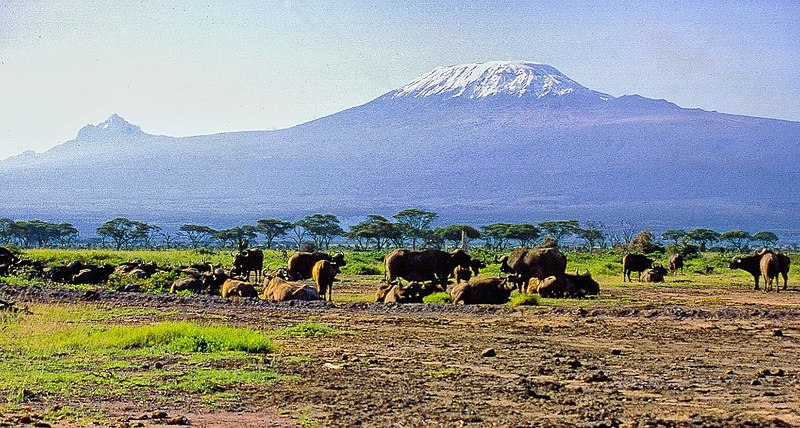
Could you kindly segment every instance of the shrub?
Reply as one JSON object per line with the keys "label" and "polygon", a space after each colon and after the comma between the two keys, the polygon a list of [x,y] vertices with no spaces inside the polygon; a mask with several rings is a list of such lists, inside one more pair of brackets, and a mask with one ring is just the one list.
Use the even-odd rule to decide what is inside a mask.
{"label": "shrub", "polygon": [[341,273],[345,274],[358,275],[382,275],[383,271],[380,267],[362,262],[353,262],[348,264],[341,268]]}
{"label": "shrub", "polygon": [[535,294],[519,293],[513,296],[512,296],[508,304],[513,307],[520,306],[534,306],[538,305],[539,301],[539,296]]}
{"label": "shrub", "polygon": [[452,299],[448,292],[438,292],[427,296],[423,297],[423,303],[438,303],[443,304],[448,303],[452,303]]}

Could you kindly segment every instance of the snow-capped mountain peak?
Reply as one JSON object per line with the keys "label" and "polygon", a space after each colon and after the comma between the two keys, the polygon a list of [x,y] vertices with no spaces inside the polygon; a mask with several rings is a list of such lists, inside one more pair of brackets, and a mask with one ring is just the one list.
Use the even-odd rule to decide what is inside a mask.
{"label": "snow-capped mountain peak", "polygon": [[79,131],[76,139],[81,140],[89,140],[101,138],[104,139],[116,139],[141,136],[145,134],[139,127],[128,122],[116,113],[110,116],[107,120],[97,125],[86,125]]}
{"label": "snow-capped mountain peak", "polygon": [[534,98],[557,97],[573,94],[592,95],[605,100],[613,98],[609,95],[589,90],[568,77],[550,65],[519,61],[491,61],[493,62],[463,64],[437,68],[423,75],[389,94],[390,98],[412,97],[417,98],[431,97],[480,99],[502,95],[520,98],[525,97]]}

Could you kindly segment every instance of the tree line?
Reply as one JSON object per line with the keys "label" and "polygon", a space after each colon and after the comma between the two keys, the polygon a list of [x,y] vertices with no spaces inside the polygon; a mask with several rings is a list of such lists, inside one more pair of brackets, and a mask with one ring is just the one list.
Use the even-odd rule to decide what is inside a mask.
{"label": "tree line", "polygon": [[[536,224],[524,223],[496,223],[475,227],[465,224],[453,224],[440,227],[432,227],[438,216],[436,212],[413,208],[400,211],[389,218],[372,213],[364,220],[345,230],[334,214],[311,214],[293,222],[272,218],[261,219],[254,224],[247,224],[219,230],[200,224],[182,224],[176,234],[166,232],[156,225],[120,217],[109,220],[95,229],[97,237],[81,242],[77,228],[68,223],[51,223],[39,220],[17,221],[6,218],[0,219],[0,243],[18,245],[24,247],[75,247],[81,245],[117,248],[190,247],[214,247],[241,250],[259,243],[267,248],[275,248],[278,243],[285,248],[289,242],[296,249],[329,249],[334,240],[346,240],[357,250],[381,250],[393,247],[430,248],[458,247],[464,240],[482,240],[484,247],[499,251],[518,246],[532,246],[544,239],[552,240],[558,245],[566,240],[589,251],[618,247],[647,252],[658,250],[657,239],[649,230],[637,231],[630,223],[624,222],[614,231],[598,221],[587,221],[582,224],[576,220],[544,221]],[[696,246],[701,252],[721,243],[738,252],[744,252],[754,243],[765,246],[773,246],[780,240],[774,232],[762,231],[753,234],[740,230],[733,230],[720,233],[706,228],[697,228],[687,231],[680,229],[667,230],[660,235],[662,241],[677,247]]]}

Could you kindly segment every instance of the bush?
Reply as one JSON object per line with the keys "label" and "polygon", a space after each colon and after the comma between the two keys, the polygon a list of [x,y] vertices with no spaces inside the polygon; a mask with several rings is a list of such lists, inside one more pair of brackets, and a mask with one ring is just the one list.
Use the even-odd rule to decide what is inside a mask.
{"label": "bush", "polygon": [[513,307],[522,306],[535,306],[539,304],[539,296],[535,294],[523,293],[518,293],[511,298],[508,304]]}
{"label": "bush", "polygon": [[362,262],[353,262],[348,264],[341,268],[341,273],[345,274],[358,275],[382,275],[383,271],[380,267]]}

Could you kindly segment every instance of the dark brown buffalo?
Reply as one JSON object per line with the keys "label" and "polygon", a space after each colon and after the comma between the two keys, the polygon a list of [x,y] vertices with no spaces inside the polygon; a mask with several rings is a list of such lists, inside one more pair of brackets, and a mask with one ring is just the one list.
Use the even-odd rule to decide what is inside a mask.
{"label": "dark brown buffalo", "polygon": [[88,265],[83,265],[83,269],[81,269],[72,277],[71,282],[73,284],[99,284],[108,281],[109,276],[114,272],[114,266],[107,264],[102,266]]}
{"label": "dark brown buffalo", "polygon": [[431,249],[419,250],[395,249],[386,256],[384,262],[386,279],[391,282],[398,278],[402,278],[408,281],[432,281],[443,285],[447,284],[448,279],[452,274],[456,266],[470,266],[472,259],[467,253],[459,249],[452,252]]}
{"label": "dark brown buffalo", "polygon": [[649,269],[644,270],[641,274],[640,280],[643,282],[649,283],[664,282],[664,279],[667,274],[667,269],[661,266],[656,266]]}
{"label": "dark brown buffalo", "polygon": [[287,264],[290,277],[296,280],[312,278],[312,273],[313,267],[318,261],[325,260],[332,262],[339,268],[345,266],[346,262],[343,254],[336,254],[332,256],[326,253],[318,252],[308,253],[310,252],[296,252],[289,257]]}
{"label": "dark brown buffalo", "polygon": [[251,249],[244,250],[234,256],[233,264],[233,268],[231,271],[231,275],[239,275],[246,279],[250,279],[250,273],[255,272],[255,280],[259,282],[263,264],[264,257],[262,250],[255,248],[249,248]]}
{"label": "dark brown buffalo", "polygon": [[626,254],[623,258],[622,262],[623,266],[623,283],[627,279],[628,283],[632,281],[630,276],[631,272],[635,271],[638,273],[637,278],[641,282],[641,274],[644,270],[652,268],[653,264],[653,260],[643,255],[637,254]]}
{"label": "dark brown buffalo", "polygon": [[786,290],[788,282],[788,274],[791,263],[791,259],[784,254],[775,252],[764,247],[758,254],[763,255],[768,253],[775,254],[778,260],[779,272],[783,277],[784,281],[783,289]]}
{"label": "dark brown buffalo", "polygon": [[317,286],[317,290],[320,296],[328,301],[332,301],[332,290],[335,277],[339,272],[338,266],[333,262],[326,260],[320,260],[312,267],[312,277]]}
{"label": "dark brown buffalo", "polygon": [[516,288],[515,282],[510,280],[506,277],[491,277],[476,279],[455,285],[450,291],[451,298],[454,304],[504,304],[508,302],[510,297],[511,291]]}
{"label": "dark brown buffalo", "polygon": [[376,302],[393,303],[423,303],[423,298],[438,291],[445,291],[444,288],[436,284],[429,285],[421,282],[413,281],[409,282],[406,286],[401,286],[396,281],[390,282],[386,280],[382,280],[379,289],[375,294]]}
{"label": "dark brown buffalo", "polygon": [[4,247],[0,247],[0,265],[11,265],[19,260],[11,251]]}
{"label": "dark brown buffalo", "polygon": [[527,284],[531,278],[543,279],[550,276],[560,276],[564,274],[567,262],[566,257],[556,248],[519,248],[512,251],[510,255],[500,258],[500,271],[518,275],[521,284]]}
{"label": "dark brown buffalo", "polygon": [[472,278],[473,272],[470,268],[459,265],[454,270],[452,276],[457,284],[468,281]]}
{"label": "dark brown buffalo", "polygon": [[675,274],[679,268],[682,274],[683,272],[684,262],[682,254],[672,254],[668,261],[668,267],[670,272]]}
{"label": "dark brown buffalo", "polygon": [[565,274],[561,276],[551,276],[541,280],[531,279],[528,288],[528,293],[537,292],[541,297],[550,298],[583,298],[587,296],[597,295],[599,292],[599,283],[593,279],[587,270],[582,274]]}
{"label": "dark brown buffalo", "polygon": [[733,257],[729,267],[731,269],[740,269],[744,270],[752,275],[755,283],[754,290],[759,290],[759,280],[761,276],[761,272],[760,261],[763,254],[757,254],[755,255],[740,257]]}

